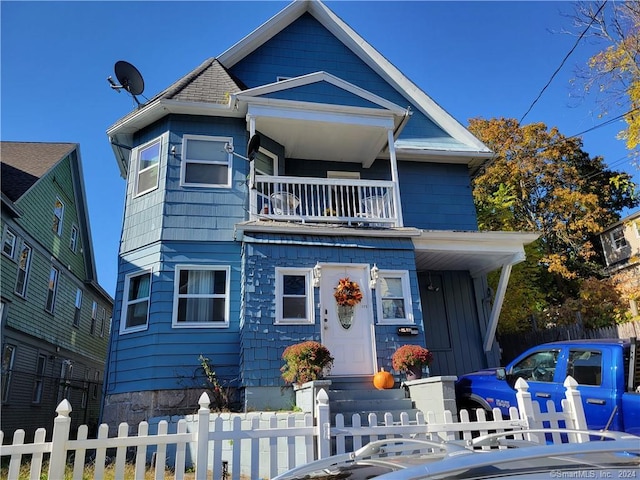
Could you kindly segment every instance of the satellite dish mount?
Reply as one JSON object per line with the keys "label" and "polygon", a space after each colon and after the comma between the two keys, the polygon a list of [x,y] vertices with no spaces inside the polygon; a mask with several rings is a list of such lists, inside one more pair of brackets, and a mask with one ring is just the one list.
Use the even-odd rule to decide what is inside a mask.
{"label": "satellite dish mount", "polygon": [[126,90],[132,97],[138,106],[142,106],[140,102],[137,98],[144,90],[144,81],[142,76],[135,66],[125,61],[122,60],[115,63],[114,68],[115,75],[119,83],[117,85],[110,75],[107,80],[113,89],[119,93],[122,89]]}

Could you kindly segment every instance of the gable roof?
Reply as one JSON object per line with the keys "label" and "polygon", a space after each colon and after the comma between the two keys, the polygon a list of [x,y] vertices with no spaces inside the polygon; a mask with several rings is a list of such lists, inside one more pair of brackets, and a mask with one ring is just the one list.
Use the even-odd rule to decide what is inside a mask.
{"label": "gable roof", "polygon": [[73,150],[78,145],[70,143],[0,142],[1,166],[1,192],[14,203],[63,158]]}

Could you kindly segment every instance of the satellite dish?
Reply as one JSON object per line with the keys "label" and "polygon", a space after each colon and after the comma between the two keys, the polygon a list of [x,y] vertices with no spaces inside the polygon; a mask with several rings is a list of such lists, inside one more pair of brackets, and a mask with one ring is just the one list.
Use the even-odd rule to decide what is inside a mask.
{"label": "satellite dish", "polygon": [[253,161],[260,147],[261,140],[260,135],[256,133],[250,139],[247,146],[247,156],[250,161]]}
{"label": "satellite dish", "polygon": [[144,90],[144,81],[142,76],[135,66],[125,61],[116,61],[114,67],[115,75],[120,85],[116,84],[110,76],[107,79],[113,89],[117,90],[118,92],[123,89],[130,93],[138,105],[141,105],[136,96],[141,94]]}

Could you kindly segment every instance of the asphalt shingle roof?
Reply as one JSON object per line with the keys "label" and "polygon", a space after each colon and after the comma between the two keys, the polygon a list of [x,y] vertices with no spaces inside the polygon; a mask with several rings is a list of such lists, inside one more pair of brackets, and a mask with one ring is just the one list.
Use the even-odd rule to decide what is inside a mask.
{"label": "asphalt shingle roof", "polygon": [[78,145],[73,143],[46,143],[24,142],[4,142],[0,143],[0,161],[1,165],[0,176],[1,190],[11,201],[15,202],[35,183],[44,175],[59,161]]}

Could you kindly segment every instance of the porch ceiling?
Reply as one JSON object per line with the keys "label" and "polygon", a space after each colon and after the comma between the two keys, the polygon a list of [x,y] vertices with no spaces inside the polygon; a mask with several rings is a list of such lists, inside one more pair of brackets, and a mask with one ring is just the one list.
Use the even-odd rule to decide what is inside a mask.
{"label": "porch ceiling", "polygon": [[505,265],[512,265],[525,260],[524,246],[536,240],[539,235],[535,233],[515,232],[485,232],[463,231],[422,231],[421,236],[413,238],[416,258],[416,266],[418,270],[462,270],[469,271],[473,277],[499,269]]}

